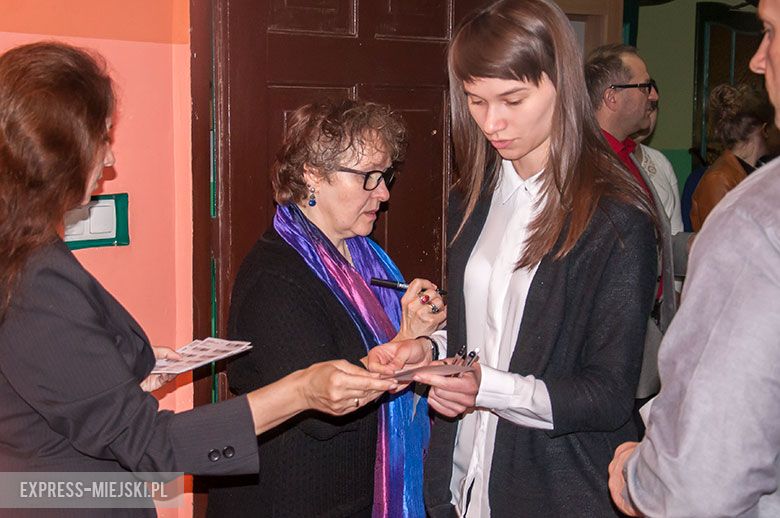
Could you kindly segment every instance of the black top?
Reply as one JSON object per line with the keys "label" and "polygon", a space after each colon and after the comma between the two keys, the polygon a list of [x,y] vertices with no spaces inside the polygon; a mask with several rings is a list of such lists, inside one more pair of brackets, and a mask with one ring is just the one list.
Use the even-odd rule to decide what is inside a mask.
{"label": "black top", "polygon": [[[615,515],[607,487],[607,467],[618,444],[637,437],[631,416],[640,369],[647,318],[652,305],[657,273],[656,245],[651,220],[636,209],[604,199],[574,249],[562,260],[554,261],[551,253],[542,260],[530,286],[516,345],[508,371],[525,375],[533,375],[545,382],[551,401],[555,429],[548,431],[526,428],[499,417],[490,477],[489,496],[492,516],[582,516],[595,517]],[[466,340],[465,302],[463,295],[464,269],[488,214],[491,199],[488,195],[479,202],[461,234],[448,251],[448,332],[449,356]],[[432,517],[454,516],[449,487],[457,422],[439,418],[433,423],[425,486],[426,505]],[[449,216],[450,236],[461,220],[463,201],[452,195]]]}
{"label": "black top", "polygon": [[[752,165],[740,157],[735,155],[737,159],[747,175],[749,175],[756,170],[757,167]],[[762,165],[764,164],[759,164]]]}
{"label": "black top", "polygon": [[[316,362],[343,358],[354,363],[367,354],[357,330],[344,308],[326,285],[316,277],[297,252],[285,242],[274,229],[269,229],[256,244],[242,263],[233,290],[229,322],[229,338],[252,341],[253,348],[246,354],[232,361],[227,370],[231,391],[242,394],[275,381],[296,370],[305,368]],[[373,473],[376,451],[378,406],[375,402],[348,416],[334,417],[314,412],[304,413],[258,438],[260,468],[259,477],[242,477],[217,483],[238,486],[213,489],[209,492],[208,514],[215,517],[330,516],[370,515],[373,498]]]}

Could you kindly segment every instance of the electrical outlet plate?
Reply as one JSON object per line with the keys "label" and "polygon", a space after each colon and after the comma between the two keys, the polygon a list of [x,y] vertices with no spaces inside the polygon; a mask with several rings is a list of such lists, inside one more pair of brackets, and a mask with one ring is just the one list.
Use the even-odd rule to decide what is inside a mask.
{"label": "electrical outlet plate", "polygon": [[71,250],[105,246],[122,246],[129,245],[128,218],[128,193],[115,194],[95,195],[87,205],[67,212],[65,216],[65,230],[64,241]]}

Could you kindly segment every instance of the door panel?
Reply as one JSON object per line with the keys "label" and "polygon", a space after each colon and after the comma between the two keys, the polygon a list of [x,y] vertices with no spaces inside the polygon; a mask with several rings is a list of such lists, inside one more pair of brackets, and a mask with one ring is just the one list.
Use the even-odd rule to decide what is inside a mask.
{"label": "door panel", "polygon": [[412,37],[437,39],[447,41],[450,31],[451,2],[444,0],[390,0],[382,2],[376,2],[376,7],[379,11],[376,37]]}
{"label": "door panel", "polygon": [[373,236],[388,252],[394,259],[408,280],[420,276],[428,278],[439,285],[443,280],[444,241],[443,226],[446,203],[445,190],[448,184],[445,174],[445,165],[448,161],[445,121],[446,91],[442,88],[424,87],[410,88],[361,86],[357,93],[363,98],[393,106],[403,117],[409,129],[406,157],[392,188],[387,212],[380,218]]}
{"label": "door panel", "polygon": [[[348,0],[273,0],[270,7],[269,31],[285,30],[318,32],[326,34],[354,34],[355,18],[354,3]],[[257,8],[262,8],[260,3]]]}

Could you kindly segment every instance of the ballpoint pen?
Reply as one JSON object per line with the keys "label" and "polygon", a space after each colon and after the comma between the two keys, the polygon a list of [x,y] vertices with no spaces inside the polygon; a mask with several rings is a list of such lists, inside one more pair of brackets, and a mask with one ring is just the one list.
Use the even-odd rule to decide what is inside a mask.
{"label": "ballpoint pen", "polygon": [[471,364],[478,359],[479,348],[476,348],[468,354],[468,358],[466,364],[467,367],[472,365]]}
{"label": "ballpoint pen", "polygon": [[453,358],[452,365],[464,365],[467,355],[466,353],[467,349],[467,345],[463,344],[457,352]]}
{"label": "ballpoint pen", "polygon": [[[478,359],[479,348],[475,348],[474,350],[468,353],[468,355],[463,357],[466,361],[464,366],[469,368],[474,361]],[[459,365],[459,360],[456,355],[456,360],[454,363],[455,365]],[[452,375],[455,377],[461,377],[462,373]]]}
{"label": "ballpoint pen", "polygon": [[[372,285],[388,288],[399,290],[404,290],[408,289],[409,285],[408,283],[372,277],[370,283]],[[446,290],[438,289],[436,291],[441,295],[445,295],[447,294]]]}

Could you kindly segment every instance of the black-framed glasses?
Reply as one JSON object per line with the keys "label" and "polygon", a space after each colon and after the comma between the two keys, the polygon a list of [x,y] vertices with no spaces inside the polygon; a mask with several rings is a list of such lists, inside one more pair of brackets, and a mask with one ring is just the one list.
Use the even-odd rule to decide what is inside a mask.
{"label": "black-framed glasses", "polygon": [[643,92],[645,95],[649,95],[651,93],[651,89],[655,89],[656,93],[660,93],[657,84],[654,79],[650,79],[649,81],[644,83],[624,84],[611,84],[608,88],[615,89],[623,89],[636,88]]}
{"label": "black-framed glasses", "polygon": [[361,171],[345,167],[338,168],[337,171],[353,174],[364,176],[363,186],[363,190],[372,191],[378,187],[381,180],[384,180],[385,184],[389,187],[395,176],[395,169],[392,165],[384,170]]}

